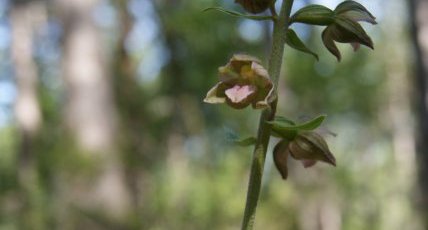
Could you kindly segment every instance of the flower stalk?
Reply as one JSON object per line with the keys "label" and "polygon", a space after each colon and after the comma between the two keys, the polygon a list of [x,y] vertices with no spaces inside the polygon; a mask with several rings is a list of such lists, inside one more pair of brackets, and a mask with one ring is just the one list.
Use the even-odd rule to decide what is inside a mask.
{"label": "flower stalk", "polygon": [[[272,125],[266,122],[273,120],[275,116],[277,100],[275,99],[271,104],[270,109],[265,109],[262,113],[260,118],[257,139],[254,150],[253,155],[249,181],[247,194],[246,205],[241,230],[249,230],[253,229],[254,221],[259,198],[264,167],[267,149],[269,143]],[[272,45],[268,70],[270,76],[274,84],[274,97],[277,97],[277,87],[281,69],[283,59],[284,47],[286,39],[286,34],[289,24],[290,13],[294,0],[283,0],[279,14],[274,21]]]}

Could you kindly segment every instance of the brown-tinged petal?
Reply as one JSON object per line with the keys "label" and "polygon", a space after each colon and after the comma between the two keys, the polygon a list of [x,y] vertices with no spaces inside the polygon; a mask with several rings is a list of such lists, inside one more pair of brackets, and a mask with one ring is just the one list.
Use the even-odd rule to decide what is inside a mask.
{"label": "brown-tinged petal", "polygon": [[218,90],[221,83],[219,83],[214,86],[214,87],[209,90],[204,100],[204,102],[212,104],[216,104],[223,103],[227,100],[226,99],[225,97],[218,97]]}
{"label": "brown-tinged petal", "polygon": [[374,20],[376,19],[364,6],[357,2],[353,1],[344,1],[335,8],[334,12],[338,15],[344,16],[355,21],[364,21],[368,22],[372,24],[376,24],[378,23]]}
{"label": "brown-tinged petal", "polygon": [[287,179],[288,175],[288,168],[287,164],[288,158],[288,149],[287,151],[288,142],[284,140],[281,140],[274,148],[273,153],[273,157],[275,165],[284,180]]}
{"label": "brown-tinged petal", "polygon": [[332,153],[331,153],[327,144],[325,140],[322,136],[315,132],[303,132],[298,135],[298,138],[300,138],[310,144],[311,147],[315,156],[313,159],[319,160],[330,164],[334,166],[336,166],[336,160]]}
{"label": "brown-tinged petal", "polygon": [[273,94],[274,90],[273,86],[272,86],[268,93],[265,97],[260,100],[254,101],[256,102],[252,104],[254,109],[265,109],[270,107],[270,105],[274,100]]}
{"label": "brown-tinged petal", "polygon": [[326,142],[325,142],[324,138],[315,132],[303,132],[298,135],[295,140],[294,140],[289,144],[288,148],[292,157],[298,160],[309,160],[322,161],[330,164],[336,167],[336,161],[334,157],[330,151]]}
{"label": "brown-tinged petal", "polygon": [[337,29],[335,25],[330,25],[332,26],[328,26],[322,33],[322,39],[323,43],[325,46],[337,59],[339,62],[341,59],[341,54],[333,39],[335,37],[334,33],[337,33]]}

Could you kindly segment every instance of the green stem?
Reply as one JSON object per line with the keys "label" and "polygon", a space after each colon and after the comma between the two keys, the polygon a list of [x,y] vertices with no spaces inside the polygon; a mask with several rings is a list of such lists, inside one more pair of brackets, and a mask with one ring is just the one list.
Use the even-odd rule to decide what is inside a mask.
{"label": "green stem", "polygon": [[[271,131],[271,126],[265,122],[272,120],[275,116],[277,100],[275,100],[271,105],[272,109],[267,109],[263,111],[260,118],[257,140],[253,154],[249,183],[248,187],[246,204],[244,216],[242,224],[242,230],[251,230],[253,227],[260,192],[263,173],[267,149],[269,142]],[[268,70],[271,78],[274,83],[275,91],[276,96],[278,81],[280,74],[283,57],[286,32],[291,10],[294,0],[283,0],[279,16],[274,22],[272,46],[269,62],[269,68]]]}

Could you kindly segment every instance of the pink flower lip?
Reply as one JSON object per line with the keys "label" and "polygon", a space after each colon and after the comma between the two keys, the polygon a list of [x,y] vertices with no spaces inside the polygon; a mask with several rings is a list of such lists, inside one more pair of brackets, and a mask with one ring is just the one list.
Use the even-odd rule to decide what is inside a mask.
{"label": "pink flower lip", "polygon": [[237,103],[241,102],[256,91],[256,87],[251,85],[242,85],[244,86],[235,85],[234,87],[230,88],[225,91],[226,96],[229,98],[232,103]]}

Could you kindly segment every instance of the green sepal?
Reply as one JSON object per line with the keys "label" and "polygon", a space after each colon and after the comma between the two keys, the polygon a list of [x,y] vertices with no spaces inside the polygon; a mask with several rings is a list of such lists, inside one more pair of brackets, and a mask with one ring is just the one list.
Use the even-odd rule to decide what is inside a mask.
{"label": "green sepal", "polygon": [[364,6],[357,2],[348,0],[350,1],[345,1],[340,4],[336,7],[334,11],[337,15],[341,15],[351,19],[355,21],[364,21],[368,22],[372,24],[376,24],[378,23],[374,20],[376,19]]}
{"label": "green sepal", "polygon": [[204,12],[212,10],[218,11],[229,15],[235,17],[243,18],[260,21],[269,20],[274,20],[274,17],[270,16],[264,16],[250,15],[244,14],[234,11],[229,10],[219,7],[210,7],[203,10],[203,12]]}
{"label": "green sepal", "polygon": [[290,47],[300,51],[311,55],[315,57],[318,62],[319,58],[318,55],[309,49],[301,40],[295,32],[294,30],[290,29],[288,29],[286,33],[286,44],[290,46]]}
{"label": "green sepal", "polygon": [[335,13],[330,9],[324,6],[315,4],[311,4],[311,5],[306,6],[297,11],[290,19],[290,24],[297,22],[313,25],[316,25],[327,26],[333,23],[334,23],[334,19]]}
{"label": "green sepal", "polygon": [[367,46],[368,47],[372,49],[374,49],[373,43],[371,39],[360,24],[348,18],[339,16],[334,20],[336,24],[343,29],[343,31],[340,36],[335,39],[336,41],[341,42],[357,42]]}

